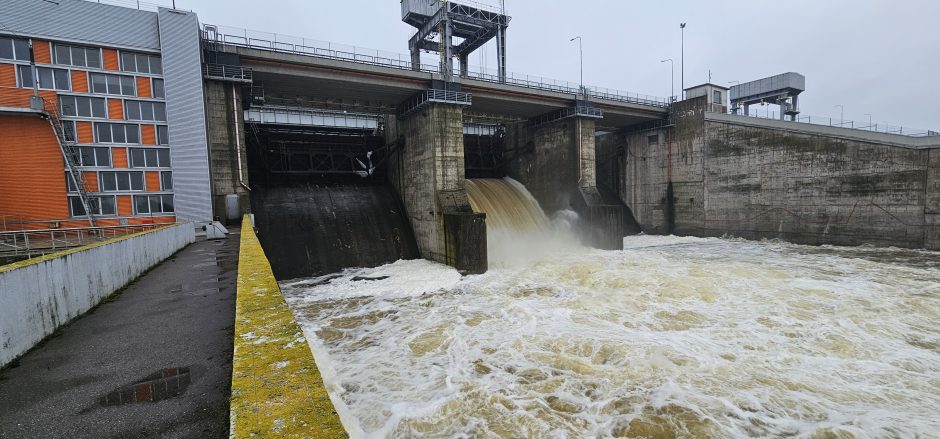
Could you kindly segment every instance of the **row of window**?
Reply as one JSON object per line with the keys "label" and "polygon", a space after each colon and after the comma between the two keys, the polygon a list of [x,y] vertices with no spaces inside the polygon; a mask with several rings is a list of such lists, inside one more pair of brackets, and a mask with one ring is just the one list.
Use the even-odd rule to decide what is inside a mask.
{"label": "row of window", "polygon": [[[59,96],[60,103],[59,107],[62,115],[69,116],[104,118],[108,117],[105,98],[78,96]],[[157,121],[166,121],[166,104],[162,102],[136,101],[125,100],[124,104],[126,120]]]}
{"label": "row of window", "polygon": [[[99,192],[112,192],[145,191],[143,172],[137,171],[103,171],[98,173],[99,187]],[[169,191],[173,189],[172,171],[160,171],[160,191]],[[68,192],[77,192],[75,184],[71,177],[70,173],[66,172],[65,176]]]}
{"label": "row of window", "polygon": [[72,46],[56,44],[54,51],[55,59],[53,63],[83,67],[102,68],[101,54],[100,49]]}
{"label": "row of window", "polygon": [[30,61],[28,41],[24,40],[15,39],[0,37],[0,59]]}
{"label": "row of window", "polygon": [[[60,44],[55,44],[53,50],[53,60],[55,64],[95,68],[102,68],[102,54],[100,48],[85,47]],[[140,54],[127,52],[121,52],[121,71],[149,74],[162,75],[162,61],[159,55]],[[28,40],[0,37],[0,59],[26,61],[30,60]]]}
{"label": "row of window", "polygon": [[[167,168],[171,166],[169,149],[155,148],[132,148],[130,151],[130,167],[135,168]],[[78,148],[79,166],[88,167],[112,167],[110,148],[104,147],[97,147],[83,146]]]}
{"label": "row of window", "polygon": [[[134,214],[169,214],[174,212],[173,195],[133,195]],[[88,197],[89,209],[93,215],[117,215],[116,196],[94,196]],[[70,212],[73,217],[85,216],[86,214],[80,197],[70,195],[69,200]]]}
{"label": "row of window", "polygon": [[[94,143],[135,144],[141,144],[140,125],[136,124],[108,123],[100,122],[94,122]],[[62,122],[66,140],[72,142],[77,142],[75,121],[66,120]],[[157,125],[155,130],[156,134],[156,145],[169,145],[168,131],[168,127],[163,125]]]}
{"label": "row of window", "polygon": [[[137,96],[136,81],[135,77],[123,75],[99,73],[90,73],[90,93],[132,96]],[[38,88],[42,89],[70,91],[72,88],[68,69],[44,67],[36,67],[36,74],[39,79]],[[17,65],[18,85],[23,88],[32,88],[34,84],[34,78],[29,65]],[[154,98],[165,98],[165,89],[163,79],[152,78],[151,93]]]}

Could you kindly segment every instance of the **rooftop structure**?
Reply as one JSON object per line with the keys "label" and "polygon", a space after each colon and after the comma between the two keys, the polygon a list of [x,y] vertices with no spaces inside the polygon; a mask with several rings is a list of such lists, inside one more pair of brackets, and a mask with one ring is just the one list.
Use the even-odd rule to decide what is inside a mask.
{"label": "rooftop structure", "polygon": [[780,117],[781,121],[786,116],[790,116],[791,120],[795,120],[800,111],[798,107],[798,95],[805,90],[805,77],[799,73],[789,72],[757,80],[736,85],[731,88],[731,97],[732,111],[736,114],[743,106],[743,114],[748,115],[749,106],[755,104],[775,104],[781,106]]}
{"label": "rooftop structure", "polygon": [[[420,0],[401,0],[402,21],[414,26],[418,31],[408,42],[413,66],[420,66],[420,50],[439,53],[441,58],[441,70],[446,80],[453,72],[453,58],[458,57],[460,64],[460,76],[468,76],[468,56],[495,36],[497,43],[498,75],[501,83],[506,81],[506,31],[510,17],[506,16],[504,10],[468,1]],[[454,38],[460,38],[460,42],[455,44]]]}

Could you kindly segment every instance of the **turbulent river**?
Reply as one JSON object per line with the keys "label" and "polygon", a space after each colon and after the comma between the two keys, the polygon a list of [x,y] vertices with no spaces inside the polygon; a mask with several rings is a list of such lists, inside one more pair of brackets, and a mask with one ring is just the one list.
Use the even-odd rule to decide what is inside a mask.
{"label": "turbulent river", "polygon": [[[917,438],[940,437],[940,253],[913,250],[801,246],[783,243],[711,238],[636,236],[626,238],[624,251],[602,251],[579,247],[564,237],[565,216],[560,214],[521,241],[527,257],[506,237],[525,233],[490,230],[490,240],[502,238],[491,254],[491,270],[482,275],[462,277],[450,267],[422,260],[402,261],[372,269],[351,269],[338,274],[282,283],[284,294],[303,327],[341,417],[353,437],[696,437]],[[497,223],[488,207],[470,190],[477,210],[488,211],[488,225]],[[488,191],[523,191],[510,196],[529,197],[522,187]]]}

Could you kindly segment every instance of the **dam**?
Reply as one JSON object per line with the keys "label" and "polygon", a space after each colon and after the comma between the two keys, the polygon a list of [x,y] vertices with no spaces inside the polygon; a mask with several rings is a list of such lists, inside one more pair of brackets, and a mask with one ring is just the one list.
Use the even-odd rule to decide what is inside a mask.
{"label": "dam", "polygon": [[[409,28],[400,53],[209,23],[173,4],[154,8],[80,0],[7,0],[0,8],[0,98],[0,261],[19,261],[0,268],[0,437],[193,437],[514,438],[933,437],[940,429],[940,138],[939,132],[810,117],[799,106],[832,98],[793,70],[728,87],[710,80],[661,97],[508,71],[514,48],[537,50],[515,39],[507,9],[470,0],[401,0],[401,20]],[[496,51],[493,70],[470,64],[487,47]],[[115,21],[132,31],[113,32]]]}

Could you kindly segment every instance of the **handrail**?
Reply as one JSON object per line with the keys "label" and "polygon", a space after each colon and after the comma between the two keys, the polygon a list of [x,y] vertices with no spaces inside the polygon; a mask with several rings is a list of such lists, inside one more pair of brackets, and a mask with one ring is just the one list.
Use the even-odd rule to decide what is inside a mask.
{"label": "handrail", "polygon": [[[278,52],[291,53],[405,70],[415,70],[428,73],[440,73],[440,66],[436,64],[420,64],[417,69],[413,69],[410,55],[363,48],[279,34],[205,24],[201,33],[203,40],[208,43],[216,43]],[[478,67],[472,67],[465,78],[496,83],[502,83],[534,89],[577,95],[582,89],[579,84],[532,75],[508,73],[503,81],[497,73],[490,73]],[[599,87],[585,87],[587,97],[664,108],[669,106],[668,100],[664,98]],[[459,70],[454,70],[455,75],[459,75]]]}
{"label": "handrail", "polygon": [[26,256],[30,257],[36,254],[43,254],[80,246],[118,236],[157,228],[166,225],[166,223],[158,224],[135,224],[111,226],[101,226],[74,228],[31,229],[0,232],[0,256]]}

